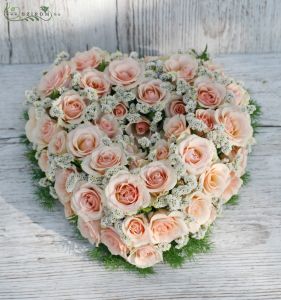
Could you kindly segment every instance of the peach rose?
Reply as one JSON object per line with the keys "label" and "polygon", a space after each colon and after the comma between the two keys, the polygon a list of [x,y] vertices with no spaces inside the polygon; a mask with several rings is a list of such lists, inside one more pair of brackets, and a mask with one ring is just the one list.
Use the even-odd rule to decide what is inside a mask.
{"label": "peach rose", "polygon": [[105,189],[105,193],[107,200],[107,204],[112,207],[119,209],[124,212],[129,214],[136,213],[140,208],[147,207],[150,202],[150,195],[148,191],[145,186],[137,175],[132,174],[126,171],[120,171],[112,177]]}
{"label": "peach rose", "polygon": [[102,190],[98,186],[94,184],[84,182],[79,184],[78,185],[73,192],[71,200],[71,206],[74,212],[79,216],[85,221],[99,220],[102,215],[102,204],[104,201],[104,194]]}
{"label": "peach rose", "polygon": [[127,162],[126,157],[124,151],[121,147],[122,146],[115,144],[116,145],[113,144],[109,146],[101,146],[95,150],[93,151],[91,155],[84,158],[82,165],[82,169],[88,174],[96,174],[96,172],[102,174],[104,174],[106,170],[113,167],[125,165]]}
{"label": "peach rose", "polygon": [[162,252],[158,250],[155,246],[151,245],[145,245],[140,247],[133,250],[130,254],[127,259],[129,263],[134,265],[138,267],[139,268],[146,268],[150,267],[163,260],[162,253]]}
{"label": "peach rose", "polygon": [[248,143],[253,134],[253,130],[250,119],[249,115],[244,112],[242,112],[238,106],[228,105],[220,108],[215,111],[215,119],[218,124],[224,125],[225,131],[232,144],[236,146],[245,147]]}
{"label": "peach rose", "polygon": [[99,97],[101,97],[107,95],[110,91],[110,84],[106,79],[104,73],[94,69],[92,70],[86,70],[82,73],[81,78],[81,87],[84,88],[89,87],[95,89]]}
{"label": "peach rose", "polygon": [[95,126],[91,124],[82,124],[77,127],[73,130],[68,133],[67,140],[67,147],[68,151],[72,153],[75,157],[81,158],[86,156],[90,154],[95,149],[100,145],[100,141],[102,137],[102,133],[97,126]]}
{"label": "peach rose", "polygon": [[213,130],[215,123],[215,110],[209,109],[197,109],[195,113],[196,118],[204,122],[208,129],[207,131]]}
{"label": "peach rose", "polygon": [[170,57],[165,63],[165,67],[166,71],[171,72],[171,71],[176,72],[177,72],[179,78],[189,81],[193,79],[195,76],[197,72],[198,66],[198,64],[195,58],[189,55],[185,54],[175,54]]}
{"label": "peach rose", "polygon": [[114,228],[110,227],[106,228],[101,229],[101,242],[107,246],[109,251],[114,255],[119,255],[125,258],[126,258],[128,251],[129,251],[127,247],[122,241],[120,237]]}
{"label": "peach rose", "polygon": [[99,119],[98,124],[99,128],[110,138],[114,138],[119,134],[121,133],[120,127],[118,122],[116,118],[111,114],[105,114]]}
{"label": "peach rose", "polygon": [[158,161],[152,162],[146,165],[142,168],[140,172],[140,176],[144,182],[149,192],[151,193],[166,192],[170,190],[176,185],[177,181],[177,175],[175,171],[171,166],[168,161],[166,161],[160,160],[162,161]]}
{"label": "peach rose", "polygon": [[133,246],[134,247],[138,247],[149,243],[150,239],[148,229],[148,222],[146,218],[143,214],[142,214],[130,217],[125,217],[127,218],[123,221],[122,228],[123,232],[129,239]]}
{"label": "peach rose", "polygon": [[165,112],[168,117],[172,117],[178,114],[183,115],[187,114],[186,113],[185,108],[185,104],[181,96],[173,96],[168,102],[165,108]]}
{"label": "peach rose", "polygon": [[42,77],[38,87],[39,92],[45,97],[51,94],[53,91],[58,89],[62,87],[68,87],[71,77],[70,77],[72,70],[72,69],[71,65],[67,62],[62,62],[62,63],[56,66],[55,66]]}
{"label": "peach rose", "polygon": [[226,90],[225,86],[215,82],[208,78],[204,77],[200,77],[196,79],[195,83],[195,87],[197,91],[197,100],[202,107],[209,108],[215,108],[222,104],[226,95]]}
{"label": "peach rose", "polygon": [[104,52],[101,49],[94,47],[93,48],[87,51],[81,52],[77,52],[73,58],[72,57],[71,62],[74,64],[77,71],[82,71],[87,68],[97,68],[100,64],[105,56]]}
{"label": "peach rose", "polygon": [[229,183],[224,191],[222,195],[222,198],[225,204],[233,195],[239,194],[238,193],[238,192],[241,187],[243,183],[243,182],[240,177],[238,177],[233,170],[230,174],[230,179]]}
{"label": "peach rose", "polygon": [[163,140],[158,140],[155,146],[155,151],[156,151],[155,155],[157,160],[166,160],[168,158],[169,154],[169,145],[167,141]]}
{"label": "peach rose", "polygon": [[199,181],[203,188],[203,192],[208,195],[214,197],[220,197],[228,185],[230,180],[230,171],[226,165],[221,163],[218,163],[213,165],[208,169],[200,176]]}
{"label": "peach rose", "polygon": [[190,131],[186,126],[186,120],[184,115],[176,115],[170,118],[166,118],[164,122],[163,128],[165,133],[165,137],[169,139],[170,138],[174,136],[174,137],[178,137],[184,132],[185,132],[189,133]]}
{"label": "peach rose", "polygon": [[82,120],[84,116],[86,108],[86,103],[76,91],[67,91],[61,95],[57,102],[58,103],[58,107],[62,110],[63,114],[64,115],[60,118],[67,123],[76,124],[80,123]]}
{"label": "peach rose", "polygon": [[51,119],[48,115],[44,113],[40,118],[38,121],[35,116],[35,112],[34,108],[30,108],[29,113],[29,119],[26,124],[25,129],[27,138],[33,143],[40,145],[43,147],[47,146],[50,141],[55,134],[59,131],[59,128],[55,121]]}
{"label": "peach rose", "polygon": [[227,90],[231,92],[233,95],[233,104],[238,105],[248,105],[250,100],[250,96],[248,92],[242,87],[239,85],[235,83],[232,83],[227,86]]}
{"label": "peach rose", "polygon": [[48,150],[50,154],[60,155],[66,153],[66,146],[67,132],[63,130],[60,130],[53,136],[48,146]]}
{"label": "peach rose", "polygon": [[80,217],[78,217],[78,222],[77,226],[81,234],[84,238],[88,239],[91,244],[98,246],[100,242],[101,236],[100,235],[101,230],[100,221],[92,221],[86,222]]}
{"label": "peach rose", "polygon": [[205,138],[200,137],[196,135],[190,135],[180,142],[178,146],[177,151],[181,158],[186,168],[189,173],[194,175],[198,175],[205,171],[209,167],[216,156],[216,149],[213,143],[209,140]]}
{"label": "peach rose", "polygon": [[195,192],[189,196],[188,195],[189,202],[187,206],[183,209],[184,213],[188,216],[191,217],[192,221],[188,224],[189,232],[190,230],[193,234],[194,233],[199,230],[200,226],[207,224],[210,220],[212,216],[213,219],[212,211],[213,213],[213,207],[212,203],[211,198],[203,193],[198,191],[199,192]]}
{"label": "peach rose", "polygon": [[169,243],[176,239],[184,236],[188,234],[188,230],[186,225],[184,221],[183,215],[180,211],[175,211],[169,212],[165,210],[160,210],[151,217],[149,227],[151,239],[154,244],[163,243]]}
{"label": "peach rose", "polygon": [[38,162],[38,164],[40,168],[43,172],[46,172],[47,171],[49,166],[49,162],[48,151],[46,150],[42,150],[39,157]]}
{"label": "peach rose", "polygon": [[127,115],[128,111],[127,106],[123,103],[121,102],[119,103],[114,107],[113,112],[114,116],[119,119],[122,119]]}
{"label": "peach rose", "polygon": [[143,77],[144,69],[143,65],[140,64],[135,60],[131,58],[123,58],[121,59],[112,61],[106,69],[105,72],[106,76],[107,74],[108,79],[113,85],[117,85],[122,86],[126,89],[130,89],[136,87],[142,79]]}
{"label": "peach rose", "polygon": [[128,135],[132,135],[138,138],[140,138],[146,136],[150,136],[151,132],[150,127],[150,122],[147,118],[143,117],[140,117],[136,122],[128,124],[126,128],[126,131]]}
{"label": "peach rose", "polygon": [[37,123],[35,110],[34,106],[31,106],[28,111],[28,120],[25,125],[25,133],[28,140],[33,143],[35,142],[34,139],[34,133],[36,126]]}
{"label": "peach rose", "polygon": [[138,90],[137,97],[138,102],[146,104],[150,106],[152,106],[164,100],[167,95],[167,93],[165,89],[161,88],[161,86],[160,86],[162,82],[161,80],[156,79],[154,80],[147,80],[138,86]]}
{"label": "peach rose", "polygon": [[69,202],[70,202],[72,194],[71,192],[67,192],[66,187],[66,182],[69,175],[77,171],[73,168],[69,168],[67,169],[60,169],[56,171],[55,178],[55,182],[54,186],[56,193],[58,196],[59,201],[64,205]]}

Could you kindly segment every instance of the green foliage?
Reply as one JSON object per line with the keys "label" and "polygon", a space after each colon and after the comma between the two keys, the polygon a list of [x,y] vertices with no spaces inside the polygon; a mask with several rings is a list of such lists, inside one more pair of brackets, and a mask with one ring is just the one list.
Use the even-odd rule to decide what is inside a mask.
{"label": "green foliage", "polygon": [[[36,152],[36,151],[31,148],[30,145],[31,144],[26,144],[27,148],[26,146],[26,150],[25,155],[28,160],[33,164],[36,164],[37,162],[37,160],[35,156]],[[35,166],[36,168],[36,165]]]}
{"label": "green foliage", "polygon": [[251,178],[250,179],[251,175],[250,177],[250,172],[248,171],[247,170],[243,176],[241,176],[241,178],[243,182],[243,186],[247,185],[249,182]]}
{"label": "green foliage", "polygon": [[23,119],[26,121],[28,121],[29,117],[28,115],[28,111],[26,109],[23,113]]}
{"label": "green foliage", "polygon": [[127,271],[134,272],[142,276],[146,276],[154,273],[154,271],[152,267],[142,269],[130,264],[126,261],[121,256],[113,255],[111,254],[105,245],[101,244],[97,247],[96,247],[88,252],[89,256],[92,260],[97,261],[101,263],[108,269],[114,270],[118,269],[122,269]]}
{"label": "green foliage", "polygon": [[195,49],[191,49],[191,51],[195,54],[197,59],[199,59],[203,61],[207,61],[209,60],[209,56],[207,51],[208,47],[207,43],[205,47],[205,48],[202,53],[199,54]]}
{"label": "green foliage", "polygon": [[60,95],[59,91],[57,90],[53,90],[51,94],[50,93],[49,97],[54,100],[57,99]]}
{"label": "green foliage", "polygon": [[191,238],[190,239],[186,245],[180,249],[175,248],[175,244],[172,244],[172,246],[169,250],[164,252],[163,254],[164,260],[164,262],[169,264],[172,267],[176,268],[181,267],[183,263],[187,260],[193,260],[197,254],[206,253],[212,250],[212,244],[210,241],[210,230],[209,230],[203,239],[199,239]]}
{"label": "green foliage", "polygon": [[103,60],[97,68],[99,71],[103,72],[107,66],[109,64],[107,62]]}
{"label": "green foliage", "polygon": [[249,105],[254,105],[256,108],[254,112],[250,115],[251,119],[251,127],[252,125],[254,132],[254,136],[257,132],[257,128],[259,127],[259,121],[262,114],[261,106],[253,99],[250,99]]}
{"label": "green foliage", "polygon": [[39,202],[44,208],[48,210],[52,210],[55,204],[55,199],[51,196],[49,191],[49,187],[45,187],[37,186],[36,189],[35,194],[37,197],[37,199]]}
{"label": "green foliage", "polygon": [[227,205],[234,206],[238,204],[239,196],[240,195],[234,195],[230,198],[231,199],[227,201],[226,204]]}
{"label": "green foliage", "polygon": [[20,137],[20,143],[24,144],[24,145],[28,146],[29,144],[30,143],[25,134],[22,134]]}
{"label": "green foliage", "polygon": [[74,215],[70,217],[69,216],[68,220],[70,224],[77,226],[78,220],[78,216],[76,215]]}
{"label": "green foliage", "polygon": [[150,213],[150,212],[155,210],[154,207],[150,206],[149,207],[143,208],[141,210],[140,209],[138,213],[143,213],[147,214]]}
{"label": "green foliage", "polygon": [[81,169],[81,161],[80,161],[77,159],[76,159],[71,163],[74,165],[79,169]]}

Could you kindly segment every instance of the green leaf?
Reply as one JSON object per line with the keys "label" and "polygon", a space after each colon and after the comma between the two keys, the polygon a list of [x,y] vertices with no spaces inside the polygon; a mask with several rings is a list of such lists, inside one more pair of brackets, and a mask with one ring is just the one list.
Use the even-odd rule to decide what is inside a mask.
{"label": "green leaf", "polygon": [[29,117],[28,112],[26,109],[23,113],[23,119],[26,121],[28,121]]}
{"label": "green leaf", "polygon": [[78,216],[76,215],[74,215],[70,217],[69,216],[68,220],[70,223],[76,226],[77,226],[78,220]]}
{"label": "green leaf", "polygon": [[204,239],[200,239],[190,238],[186,246],[185,246],[180,249],[175,248],[176,244],[174,242],[171,247],[171,248],[163,253],[164,262],[169,264],[172,267],[176,268],[181,267],[186,260],[193,260],[197,254],[206,253],[212,250],[212,244],[210,241],[210,228],[209,230],[205,235]]}
{"label": "green leaf", "polygon": [[254,131],[254,135],[258,132],[257,129],[260,125],[259,121],[262,114],[261,106],[253,99],[250,99],[249,104],[250,105],[254,105],[256,108],[254,112],[250,115],[251,119],[251,126],[252,126]]}
{"label": "green leaf", "polygon": [[240,195],[233,195],[225,204],[227,205],[234,206],[238,204],[239,196]]}
{"label": "green leaf", "polygon": [[51,94],[50,93],[49,97],[54,100],[57,99],[60,95],[59,91],[57,90],[53,90]]}
{"label": "green leaf", "polygon": [[72,160],[72,164],[76,166],[77,168],[81,169],[81,164],[82,162],[80,160],[76,159],[73,161]]}
{"label": "green leaf", "polygon": [[40,203],[44,208],[48,210],[52,210],[56,202],[55,202],[56,200],[51,196],[49,191],[49,187],[42,187],[38,186],[36,191],[35,192],[36,196]]}
{"label": "green leaf", "polygon": [[146,214],[154,210],[155,209],[151,206],[149,207],[147,207],[140,209],[138,213],[146,213]]}
{"label": "green leaf", "polygon": [[99,71],[103,72],[107,66],[109,64],[107,62],[103,60],[97,68]]}
{"label": "green leaf", "polygon": [[250,179],[251,175],[250,177],[250,172],[248,171],[247,170],[243,176],[241,176],[241,178],[243,182],[243,186],[247,185],[249,182],[251,178]]}
{"label": "green leaf", "polygon": [[164,252],[163,255],[164,262],[168,264],[172,267],[177,268],[182,266],[185,260],[185,258],[183,254],[183,250],[181,249],[176,249],[174,243],[169,250]]}
{"label": "green leaf", "polygon": [[208,47],[207,43],[205,47],[205,48],[201,54],[198,53],[195,49],[191,49],[191,51],[195,54],[196,58],[201,60],[203,61],[207,61],[209,60],[209,56],[207,51]]}
{"label": "green leaf", "polygon": [[27,147],[29,144],[30,143],[25,134],[22,134],[20,137],[20,143],[25,144]]}

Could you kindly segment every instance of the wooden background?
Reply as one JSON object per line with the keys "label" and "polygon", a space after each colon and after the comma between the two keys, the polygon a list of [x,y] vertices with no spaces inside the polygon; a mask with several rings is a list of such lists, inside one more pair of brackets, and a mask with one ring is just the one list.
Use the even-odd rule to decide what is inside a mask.
{"label": "wooden background", "polygon": [[[281,1],[277,0],[119,0],[28,0],[12,0],[8,2],[27,10],[36,9],[43,3],[62,15],[48,22],[7,22],[2,13],[7,1],[0,0],[0,64],[0,101],[0,300],[13,300],[47,299],[52,300],[126,300],[182,299],[247,300],[281,300],[281,294],[281,114],[280,110],[281,94],[281,54],[272,52],[281,52]],[[142,55],[168,52],[193,47],[202,50],[207,42],[212,54],[217,54],[215,61],[224,64],[228,74],[244,81],[254,97],[263,107],[263,114],[255,148],[249,162],[251,181],[241,192],[239,205],[225,209],[222,217],[217,220],[212,239],[214,246],[212,253],[199,256],[196,262],[186,263],[182,268],[174,270],[165,265],[157,265],[156,274],[148,278],[141,278],[123,271],[112,272],[89,260],[85,254],[88,244],[77,239],[72,229],[64,217],[62,207],[57,205],[54,212],[47,212],[36,203],[28,163],[24,157],[24,147],[20,142],[20,136],[23,132],[24,122],[21,118],[23,107],[24,91],[37,83],[41,73],[48,65],[34,63],[52,62],[56,53],[64,49],[72,54],[78,50],[84,50],[95,45],[112,51],[118,48],[124,51],[136,50]],[[262,54],[244,54],[257,52]]]}
{"label": "wooden background", "polygon": [[225,209],[222,217],[217,220],[212,239],[214,246],[212,253],[199,256],[196,262],[187,263],[180,269],[172,269],[166,265],[156,265],[157,274],[146,278],[141,278],[134,274],[118,271],[113,272],[105,270],[103,266],[89,260],[84,252],[89,245],[78,240],[65,218],[61,205],[57,205],[54,212],[47,212],[36,202],[28,163],[24,156],[24,147],[20,142],[19,136],[23,133],[22,106],[24,91],[38,82],[38,78],[47,65],[8,65],[0,66],[0,187],[0,300],[24,300],[37,299],[60,300],[120,300],[169,300],[180,299],[247,300],[281,300],[281,294],[281,149],[281,117],[280,110],[281,88],[281,54],[255,55],[247,55],[230,55],[217,57],[215,61],[225,65],[227,73],[236,78],[243,80],[255,99],[262,105],[264,113],[262,118],[256,145],[250,158],[248,167],[251,174],[251,180],[248,186],[242,188],[239,205]]}
{"label": "wooden background", "polygon": [[[207,43],[211,53],[264,53],[281,51],[281,0],[93,0],[0,0],[0,63],[40,63],[53,61],[55,54],[64,49],[72,54],[79,50],[84,50],[95,45],[111,51],[118,49],[128,52],[134,50],[138,51],[141,55],[163,53],[189,48],[203,49]],[[62,15],[47,22],[8,21],[4,18],[3,11],[7,2],[19,7],[23,11],[38,10],[41,5],[48,5],[51,11],[56,11]]]}

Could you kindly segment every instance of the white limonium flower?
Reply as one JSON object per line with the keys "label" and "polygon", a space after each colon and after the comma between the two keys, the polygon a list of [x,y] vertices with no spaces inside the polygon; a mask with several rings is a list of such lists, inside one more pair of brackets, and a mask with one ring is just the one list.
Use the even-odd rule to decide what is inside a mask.
{"label": "white limonium flower", "polygon": [[39,94],[38,96],[37,89],[35,88],[31,90],[26,90],[25,92],[26,104],[31,104],[39,99]]}
{"label": "white limonium flower", "polygon": [[143,137],[139,139],[138,138],[138,142],[142,148],[148,148],[151,144],[150,138],[149,140],[147,137]]}
{"label": "white limonium flower", "polygon": [[66,60],[69,59],[69,53],[65,52],[67,51],[63,51],[59,53],[54,61],[54,65],[57,65],[61,63],[61,62]]}

